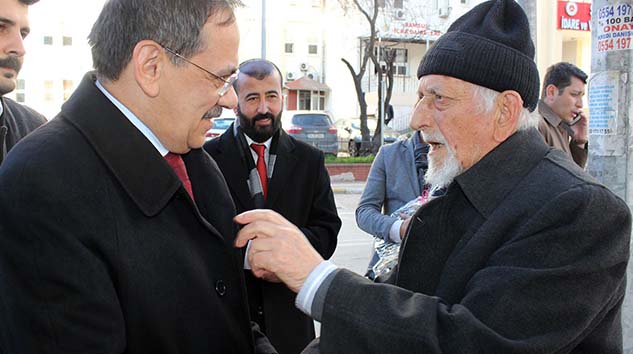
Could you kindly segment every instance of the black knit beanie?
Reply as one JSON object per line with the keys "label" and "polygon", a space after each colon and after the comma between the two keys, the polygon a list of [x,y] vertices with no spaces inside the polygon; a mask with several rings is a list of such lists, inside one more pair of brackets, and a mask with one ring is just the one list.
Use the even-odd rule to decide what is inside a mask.
{"label": "black knit beanie", "polygon": [[530,34],[527,16],[515,0],[491,0],[478,5],[455,21],[444,35],[437,40],[421,60],[417,73],[418,78],[425,75],[435,74],[453,77],[500,92],[507,90],[518,91],[524,102],[523,106],[533,111],[538,103],[539,75],[534,59],[535,50]]}

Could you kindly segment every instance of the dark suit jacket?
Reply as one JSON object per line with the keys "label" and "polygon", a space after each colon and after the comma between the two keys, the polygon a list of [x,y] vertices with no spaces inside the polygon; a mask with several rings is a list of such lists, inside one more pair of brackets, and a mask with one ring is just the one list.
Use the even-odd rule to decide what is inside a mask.
{"label": "dark suit jacket", "polygon": [[359,353],[452,353],[622,353],[621,305],[624,297],[631,227],[631,217],[628,206],[605,187],[598,184],[560,151],[547,147],[535,128],[514,135],[457,178],[449,187],[446,195],[429,202],[415,214],[401,250],[399,266],[391,279],[397,286],[372,283],[348,271],[337,271],[325,292],[323,304],[320,351],[330,354]]}
{"label": "dark suit jacket", "polygon": [[[56,118],[23,140],[8,156],[0,171],[0,344],[5,353],[126,353],[133,354],[181,353],[255,353],[244,285],[241,256],[233,246],[235,228],[232,219],[235,209],[222,175],[211,158],[199,148],[183,156],[196,200],[194,204],[177,176],[152,145],[95,86],[93,76],[87,75]],[[273,352],[266,340],[258,337],[261,352]]]}
{"label": "dark suit jacket", "polygon": [[[328,173],[324,165],[324,157],[322,152],[311,146],[296,140],[282,131],[279,139],[276,162],[272,176],[268,183],[268,195],[265,207],[278,212],[291,222],[300,228],[317,251],[326,259],[333,255],[337,242],[337,234],[342,224],[337,213]],[[254,278],[247,270],[247,279],[249,299],[253,319],[262,325],[265,333],[281,354],[298,354],[314,337],[314,328],[312,320],[297,309],[294,305],[295,294],[282,283],[271,283]],[[238,213],[255,208],[246,182],[248,174],[247,168],[240,158],[238,143],[234,135],[234,129],[232,125],[225,133],[205,144],[204,149],[215,159],[227,182]]]}
{"label": "dark suit jacket", "polygon": [[3,112],[0,118],[0,165],[6,155],[13,147],[19,141],[32,131],[46,122],[46,118],[34,110],[24,105],[22,105],[8,98],[0,97],[0,103],[3,107]]}

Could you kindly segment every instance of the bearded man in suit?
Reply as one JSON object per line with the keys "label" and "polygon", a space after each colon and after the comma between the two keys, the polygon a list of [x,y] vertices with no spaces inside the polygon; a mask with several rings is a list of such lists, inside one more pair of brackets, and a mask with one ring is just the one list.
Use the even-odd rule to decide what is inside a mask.
{"label": "bearded man in suit", "polygon": [[[328,173],[325,168],[323,152],[286,134],[281,125],[283,102],[281,72],[272,62],[260,59],[253,59],[240,64],[238,77],[234,85],[239,100],[235,111],[238,118],[221,136],[206,143],[204,149],[215,159],[227,182],[238,212],[261,208],[272,209],[284,216],[297,227],[323,258],[329,258],[334,252],[341,223],[337,213]],[[246,277],[251,315],[281,354],[298,354],[315,336],[313,321],[294,306],[295,294],[291,291],[272,274],[268,274],[260,279],[253,276],[250,270],[246,270]]]}

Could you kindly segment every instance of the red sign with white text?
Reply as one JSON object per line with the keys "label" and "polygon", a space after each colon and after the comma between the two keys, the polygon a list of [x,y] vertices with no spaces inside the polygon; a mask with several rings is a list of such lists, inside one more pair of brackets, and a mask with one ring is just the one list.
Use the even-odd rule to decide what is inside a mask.
{"label": "red sign with white text", "polygon": [[566,30],[591,31],[591,3],[584,3],[572,1],[558,1],[558,6],[557,17],[558,21],[557,28],[559,29]]}

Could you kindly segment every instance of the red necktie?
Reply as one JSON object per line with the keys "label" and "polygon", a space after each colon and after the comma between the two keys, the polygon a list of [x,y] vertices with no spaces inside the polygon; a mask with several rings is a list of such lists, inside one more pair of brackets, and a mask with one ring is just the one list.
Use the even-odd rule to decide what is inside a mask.
{"label": "red necktie", "polygon": [[189,179],[185,165],[181,155],[169,152],[165,157],[166,160],[180,179],[182,181],[183,185],[193,200],[194,199],[192,189],[191,183]]}
{"label": "red necktie", "polygon": [[261,181],[264,200],[267,196],[267,180],[266,165],[264,152],[267,146],[259,144],[250,144],[251,148],[256,152],[258,157],[257,164],[257,170]]}

